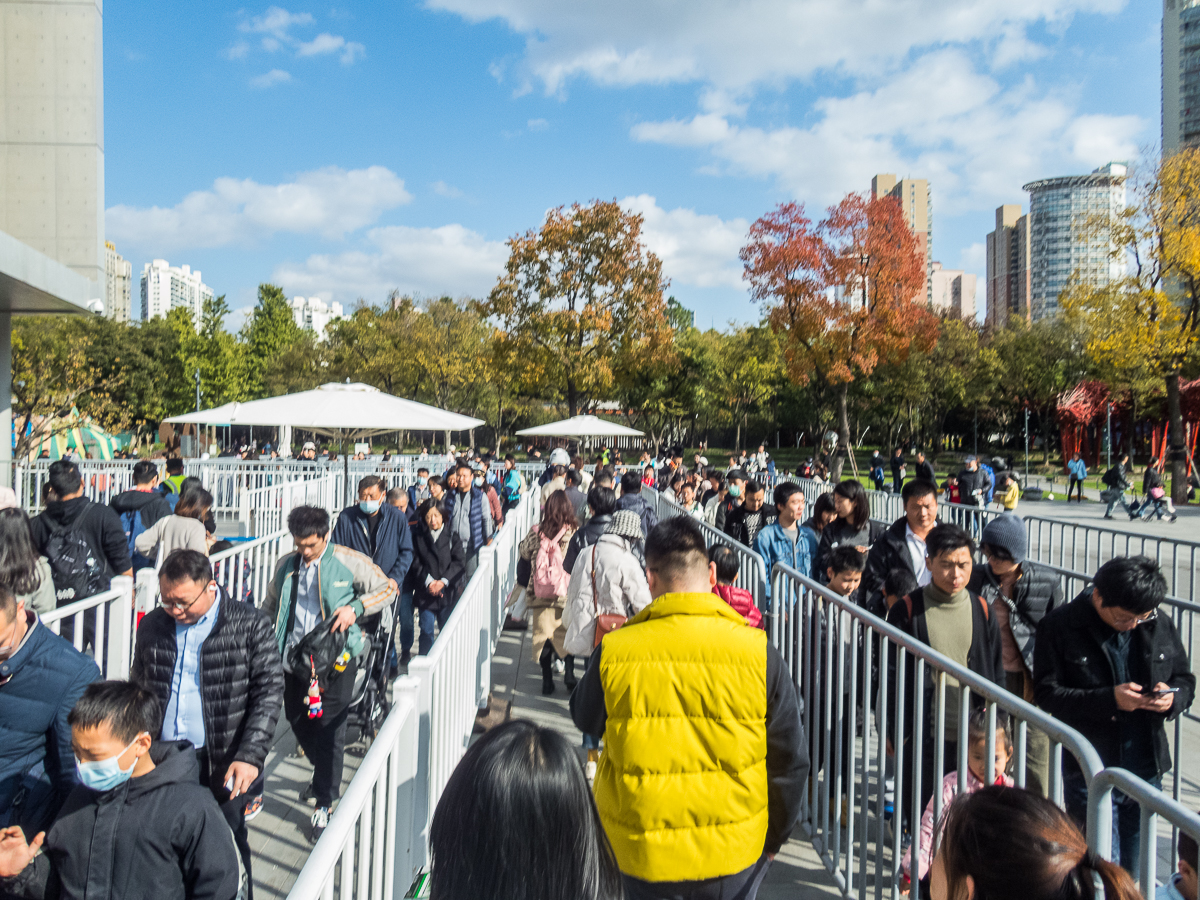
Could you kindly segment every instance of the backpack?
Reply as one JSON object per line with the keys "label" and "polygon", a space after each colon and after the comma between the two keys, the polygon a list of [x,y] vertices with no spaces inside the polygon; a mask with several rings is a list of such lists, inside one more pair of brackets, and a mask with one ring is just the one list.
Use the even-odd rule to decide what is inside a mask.
{"label": "backpack", "polygon": [[154,562],[137,551],[135,547],[135,539],[146,531],[139,509],[121,513],[120,517],[132,562],[132,567],[135,572],[141,569],[153,566]]}
{"label": "backpack", "polygon": [[93,504],[88,506],[71,526],[64,528],[58,523],[51,523],[51,532],[43,552],[50,564],[58,607],[101,593],[109,587],[105,564],[91,547],[82,529],[83,521],[90,515]]}
{"label": "backpack", "polygon": [[565,570],[563,553],[559,543],[566,526],[552,539],[539,532],[539,547],[532,573],[532,585],[534,596],[539,599],[551,599],[566,595],[571,575]]}
{"label": "backpack", "polygon": [[1118,487],[1120,479],[1116,467],[1110,467],[1103,475],[1101,479],[1102,483],[1110,487]]}

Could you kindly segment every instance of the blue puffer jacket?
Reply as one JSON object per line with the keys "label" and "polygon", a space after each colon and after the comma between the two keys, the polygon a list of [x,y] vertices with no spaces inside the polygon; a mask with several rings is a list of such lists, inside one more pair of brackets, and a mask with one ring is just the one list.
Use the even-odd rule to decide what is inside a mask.
{"label": "blue puffer jacket", "polygon": [[[469,557],[480,550],[491,539],[494,527],[489,504],[481,489],[473,486],[470,491],[471,503],[469,514],[471,537],[471,547],[464,547],[464,554]],[[452,527],[455,507],[458,500],[462,495],[455,489],[445,495],[444,504],[446,516],[445,521],[446,525]]]}
{"label": "blue puffer jacket", "polygon": [[809,528],[802,525],[798,526],[799,537],[795,544],[776,521],[764,527],[756,537],[753,550],[762,556],[766,565],[767,582],[766,587],[766,597],[770,599],[771,575],[774,564],[781,563],[790,566],[807,577],[812,577],[812,566],[817,554],[819,544],[816,534]]}
{"label": "blue puffer jacket", "polygon": [[68,714],[87,686],[101,677],[97,665],[27,612],[32,629],[20,649],[0,666],[0,827],[20,825],[29,837],[48,827],[77,781]]}
{"label": "blue puffer jacket", "polygon": [[378,526],[375,550],[372,554],[368,517],[357,504],[347,507],[340,515],[331,537],[332,543],[353,549],[370,557],[374,563],[399,585],[403,584],[413,560],[413,544],[405,513],[385,502],[377,513],[383,517]]}

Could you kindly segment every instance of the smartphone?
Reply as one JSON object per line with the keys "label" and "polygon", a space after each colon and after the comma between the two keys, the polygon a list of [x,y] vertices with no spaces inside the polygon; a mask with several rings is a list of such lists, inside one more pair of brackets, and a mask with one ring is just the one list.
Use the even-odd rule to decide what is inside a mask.
{"label": "smartphone", "polygon": [[1179,691],[1179,687],[1166,688],[1168,689],[1159,690],[1147,689],[1144,693],[1149,696],[1163,696],[1167,694],[1174,693]]}

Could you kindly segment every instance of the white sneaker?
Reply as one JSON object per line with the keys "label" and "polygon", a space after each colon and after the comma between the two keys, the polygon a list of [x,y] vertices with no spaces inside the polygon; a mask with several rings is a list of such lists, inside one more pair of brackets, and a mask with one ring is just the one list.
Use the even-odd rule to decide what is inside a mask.
{"label": "white sneaker", "polygon": [[597,763],[591,760],[585,761],[585,776],[589,787],[594,787],[594,783],[597,770]]}
{"label": "white sneaker", "polygon": [[314,843],[317,842],[328,825],[330,815],[330,811],[328,807],[317,807],[311,817],[311,839]]}
{"label": "white sneaker", "polygon": [[552,664],[553,671],[557,674],[563,674],[565,671],[565,664],[563,660],[556,658]]}

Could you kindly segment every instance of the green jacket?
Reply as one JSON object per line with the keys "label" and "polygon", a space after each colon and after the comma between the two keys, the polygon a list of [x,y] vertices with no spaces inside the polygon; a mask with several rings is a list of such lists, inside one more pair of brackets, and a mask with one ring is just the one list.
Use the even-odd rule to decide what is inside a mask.
{"label": "green jacket", "polygon": [[[318,585],[323,620],[343,606],[351,606],[358,618],[380,611],[394,593],[391,583],[386,574],[365,555],[346,547],[329,542],[320,560],[318,576]],[[293,593],[291,579],[295,577],[301,558],[297,551],[281,559],[269,584],[263,609],[272,620],[279,651],[283,655],[286,646]],[[360,655],[366,643],[357,622],[347,632],[347,648],[355,656]]]}

